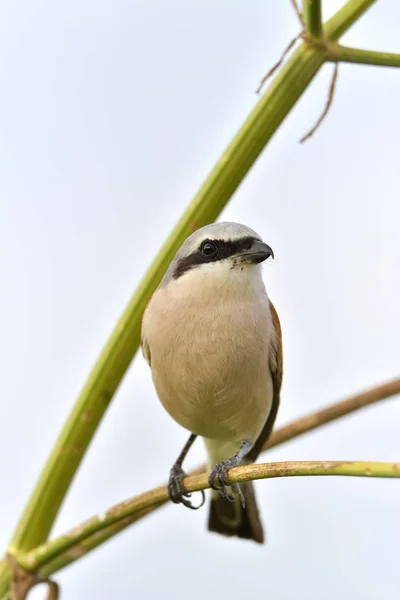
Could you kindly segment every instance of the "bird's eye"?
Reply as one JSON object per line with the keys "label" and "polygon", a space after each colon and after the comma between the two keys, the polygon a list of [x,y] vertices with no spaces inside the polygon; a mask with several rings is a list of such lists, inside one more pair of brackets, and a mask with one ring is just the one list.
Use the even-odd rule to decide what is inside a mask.
{"label": "bird's eye", "polygon": [[217,245],[214,242],[206,241],[202,244],[201,249],[201,253],[206,257],[211,257],[217,253],[218,249]]}

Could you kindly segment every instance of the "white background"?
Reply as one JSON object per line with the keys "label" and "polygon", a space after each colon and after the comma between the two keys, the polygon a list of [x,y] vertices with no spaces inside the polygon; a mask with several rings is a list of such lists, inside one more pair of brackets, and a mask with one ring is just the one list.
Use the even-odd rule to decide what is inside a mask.
{"label": "white background", "polygon": [[[159,247],[213,165],[256,102],[255,87],[299,28],[289,1],[274,1],[82,0],[59,1],[3,0],[0,7],[0,332],[1,397],[0,412],[0,541],[4,549],[49,451],[104,342]],[[266,287],[279,312],[284,332],[285,374],[279,418],[281,424],[399,374],[400,293],[399,272],[400,70],[342,64],[333,108],[320,130],[303,146],[297,142],[318,119],[326,100],[333,65],[326,65],[305,94],[224,211],[223,219],[242,222],[256,229],[275,250],[276,261],[264,268]],[[65,599],[158,598],[202,598],[209,594],[237,599],[256,594],[275,599],[398,599],[398,554],[400,534],[400,481],[342,478],[303,478],[260,482],[256,486],[269,541],[263,547],[206,533],[207,509],[195,512],[169,505],[58,575]],[[187,435],[163,410],[155,395],[147,365],[139,354],[120,388],[79,471],[54,529],[55,535],[115,503],[163,482]],[[267,460],[338,459],[400,461],[398,397],[269,452]],[[349,45],[398,52],[400,7],[396,0],[377,3],[342,40]],[[187,466],[198,464],[205,457],[202,443],[195,444]],[[326,18],[342,4],[325,0]]]}

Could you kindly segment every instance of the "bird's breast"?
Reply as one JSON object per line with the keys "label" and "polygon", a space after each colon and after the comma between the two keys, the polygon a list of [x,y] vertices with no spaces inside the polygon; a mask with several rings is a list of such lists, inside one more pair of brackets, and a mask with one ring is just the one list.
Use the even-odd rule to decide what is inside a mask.
{"label": "bird's breast", "polygon": [[268,415],[272,400],[272,383],[269,368],[269,350],[271,337],[273,333],[268,299],[264,290],[260,293],[224,294],[202,288],[201,293],[185,293],[172,287],[158,290],[146,311],[143,323],[144,333],[150,349],[152,375],[160,401],[175,420],[190,431],[208,438],[226,440],[257,437]]}

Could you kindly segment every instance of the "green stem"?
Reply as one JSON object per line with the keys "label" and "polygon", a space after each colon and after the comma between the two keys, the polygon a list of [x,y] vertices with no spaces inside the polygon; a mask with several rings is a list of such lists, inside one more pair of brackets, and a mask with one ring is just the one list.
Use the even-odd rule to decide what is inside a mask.
{"label": "green stem", "polygon": [[321,37],[323,28],[322,23],[322,15],[321,0],[303,0],[303,18],[305,25],[307,33],[312,37]]}
{"label": "green stem", "polygon": [[329,40],[334,41],[338,40],[350,27],[378,0],[349,0],[323,27],[324,34]]}
{"label": "green stem", "polygon": [[[81,558],[99,546],[103,544],[146,515],[154,509],[149,510],[140,512],[132,516],[122,520],[84,539],[70,547],[65,553],[62,553],[51,560],[41,569],[41,576],[46,577],[57,572]],[[3,599],[0,592],[0,599]]]}
{"label": "green stem", "polygon": [[[342,417],[400,393],[400,378],[364,391],[286,425],[273,432],[264,450],[277,446]],[[42,575],[47,577],[86,554],[140,519],[163,505],[161,504],[122,520],[86,538],[73,546],[66,552],[61,554],[45,565],[42,571]],[[190,475],[206,472],[206,466],[203,465],[190,473]]]}
{"label": "green stem", "polygon": [[[297,437],[356,411],[400,393],[400,379],[396,379],[353,396],[293,422],[273,432],[264,450],[277,446]],[[46,564],[42,570],[42,575],[47,577],[65,567],[113,537],[126,528],[163,505],[159,505],[138,513],[88,537],[73,546],[66,552],[61,554]],[[205,472],[207,468],[203,465],[190,473],[191,475]]]}
{"label": "green stem", "polygon": [[[317,48],[310,48],[303,43],[287,63],[255,107],[212,171],[165,243],[134,295],[97,361],[71,413],[44,468],[15,532],[10,545],[10,552],[28,551],[46,540],[71,482],[98,426],[139,345],[141,317],[146,304],[159,282],[173,256],[185,238],[195,229],[216,219],[255,161],[276,130],[305,90],[324,62],[324,54]],[[338,39],[376,0],[351,0],[326,24],[325,31],[331,40]],[[0,570],[0,591],[5,573]]]}
{"label": "green stem", "polygon": [[324,62],[323,54],[303,44],[294,54],[255,107],[212,171],[164,245],[134,295],[101,354],[80,396],[57,441],[16,530],[10,546],[12,552],[31,549],[46,540],[70,484],[101,419],[111,399],[139,346],[142,314],[147,303],[180,245],[193,230],[215,220],[224,207],[280,124],[303,93]]}
{"label": "green stem", "polygon": [[328,44],[328,60],[351,63],[381,66],[396,67],[400,67],[400,54],[382,52],[358,49],[347,47],[337,44]]}
{"label": "green stem", "polygon": [[0,600],[11,600],[11,591],[10,587],[11,575],[11,569],[5,559],[0,562]]}
{"label": "green stem", "polygon": [[[44,565],[91,535],[99,533],[121,520],[133,516],[142,511],[165,502],[168,497],[167,488],[164,486],[142,494],[115,506],[103,514],[95,516],[62,536],[46,543],[27,553],[17,553],[15,557],[19,565],[28,572],[37,572],[44,574],[40,570]],[[262,479],[303,476],[344,476],[394,478],[400,478],[400,464],[392,463],[333,461],[321,461],[317,462],[289,462],[256,464],[243,466],[230,469],[227,477],[230,484]],[[187,492],[193,492],[209,488],[208,473],[198,474],[184,479],[184,487]]]}

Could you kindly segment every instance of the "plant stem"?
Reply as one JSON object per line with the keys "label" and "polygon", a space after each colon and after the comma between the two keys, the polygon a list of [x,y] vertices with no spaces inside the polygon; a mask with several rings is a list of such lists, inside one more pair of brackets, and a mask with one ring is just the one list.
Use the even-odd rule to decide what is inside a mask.
{"label": "plant stem", "polygon": [[[373,404],[400,394],[400,378],[371,389],[367,390],[317,412],[302,418],[279,429],[272,434],[263,450],[277,446],[344,416]],[[41,570],[41,575],[47,577],[75,561],[120,532],[127,527],[168,502],[166,497],[165,501],[145,510],[136,512],[133,516],[122,519],[74,544],[68,549],[45,564]],[[203,465],[191,472],[191,475],[197,475],[205,472],[205,465]],[[2,597],[0,588],[0,599]]]}
{"label": "plant stem", "polygon": [[216,165],[174,229],[139,286],[101,354],[66,423],[43,471],[16,530],[10,545],[10,552],[28,550],[43,542],[47,537],[70,484],[101,419],[139,346],[142,312],[179,247],[187,236],[197,228],[215,220],[243,179],[275,131],[318,71],[325,59],[318,50],[310,49],[303,44],[295,53],[260,100]]}
{"label": "plant stem", "polygon": [[303,18],[305,25],[307,33],[312,37],[320,37],[322,34],[322,15],[321,0],[303,0]]}
{"label": "plant stem", "polygon": [[[49,575],[57,572],[81,558],[99,546],[103,544],[146,515],[154,510],[151,508],[137,513],[134,515],[121,520],[73,545],[67,551],[62,553],[58,556],[46,563],[41,570],[41,575],[48,577]],[[1,600],[3,599],[0,592]],[[159,508],[161,504],[156,507]]]}
{"label": "plant stem", "polygon": [[324,34],[329,40],[334,41],[338,40],[350,27],[378,0],[349,0],[323,27]]}
{"label": "plant stem", "polygon": [[[257,104],[208,177],[163,246],[125,310],[93,369],[54,447],[16,529],[10,545],[10,552],[29,550],[46,540],[71,482],[99,424],[140,343],[141,316],[148,301],[181,243],[195,229],[215,220],[243,179],[280,124],[303,93],[324,62],[324,55],[316,49],[302,44],[287,63]],[[352,0],[327,23],[326,29],[334,40],[342,33],[372,4],[374,0]]]}
{"label": "plant stem", "polygon": [[[366,407],[372,404],[394,396],[400,393],[400,378],[366,391],[310,415],[285,426],[273,433],[264,450],[279,445],[353,412]],[[120,520],[78,542],[74,542],[72,546],[45,564],[41,569],[41,575],[47,577],[72,563],[120,532],[127,527],[168,502],[166,497],[164,501],[145,510],[137,512],[131,516]],[[192,475],[197,475],[205,472],[205,465],[203,465],[190,473]]]}
{"label": "plant stem", "polygon": [[[273,432],[263,449],[263,451],[277,446],[340,418],[373,404],[400,394],[400,378],[370,389],[293,422]],[[102,535],[97,533],[87,538],[71,548],[69,552],[62,554],[46,565],[42,573],[44,576],[48,576],[69,564],[79,556],[87,553],[105,541],[148,514],[159,508],[169,500],[166,499],[164,503],[157,505],[126,519],[118,522],[102,531]],[[203,465],[194,470],[189,474],[196,475],[205,472],[207,465]]]}
{"label": "plant stem", "polygon": [[[115,506],[101,515],[95,516],[62,536],[46,543],[25,554],[19,553],[15,555],[18,564],[25,570],[29,572],[35,572],[48,562],[86,538],[105,529],[121,520],[147,509],[165,502],[168,497],[167,487],[164,486],[142,494]],[[232,468],[228,473],[228,480],[229,484],[269,478],[303,476],[344,476],[394,478],[400,478],[400,464],[394,463],[333,461],[304,462],[286,462],[255,464]],[[184,489],[188,492],[193,492],[209,488],[208,473],[198,474],[184,479]]]}
{"label": "plant stem", "polygon": [[392,67],[400,67],[400,54],[382,52],[358,49],[347,47],[337,44],[328,44],[328,60],[351,63]]}
{"label": "plant stem", "polygon": [[0,600],[11,600],[11,590],[10,586],[11,578],[11,569],[5,559],[0,562]]}
{"label": "plant stem", "polygon": [[[236,136],[229,145],[165,243],[131,300],[98,359],[51,453],[16,529],[9,548],[11,552],[27,551],[44,542],[48,535],[71,482],[98,426],[139,345],[141,316],[148,300],[158,284],[170,261],[185,238],[195,229],[216,219],[282,121],[305,90],[325,60],[326,54],[317,47],[311,48],[303,43],[290,59],[260,100]],[[324,32],[332,40],[337,40],[376,0],[351,0],[325,25]],[[9,590],[10,570],[0,562],[0,599],[4,600],[3,588]]]}
{"label": "plant stem", "polygon": [[373,404],[392,397],[400,393],[400,378],[394,380],[376,387],[372,388],[311,414],[293,422],[273,432],[264,447],[263,451],[277,446],[340,418]]}
{"label": "plant stem", "polygon": [[[356,395],[291,423],[273,432],[263,451],[286,442],[344,416],[373,404],[400,394],[400,378]],[[120,521],[109,527],[85,539],[51,561],[42,570],[43,576],[48,576],[71,563],[79,557],[89,552],[127,527],[163,505],[168,501],[165,502]],[[196,475],[205,472],[207,466],[203,465],[194,470],[189,474]]]}

